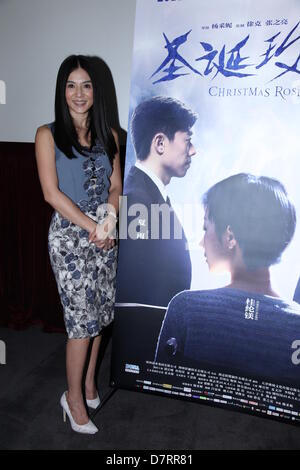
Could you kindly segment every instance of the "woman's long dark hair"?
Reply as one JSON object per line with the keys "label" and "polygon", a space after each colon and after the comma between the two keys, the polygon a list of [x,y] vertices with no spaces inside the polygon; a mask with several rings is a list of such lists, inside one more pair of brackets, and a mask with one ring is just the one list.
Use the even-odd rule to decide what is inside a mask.
{"label": "woman's long dark hair", "polygon": [[117,151],[116,143],[106,117],[105,104],[101,86],[96,68],[96,63],[93,57],[79,55],[71,55],[64,60],[59,68],[56,85],[54,139],[57,146],[68,158],[76,158],[73,152],[72,146],[80,153],[85,155],[86,148],[80,145],[65,97],[66,85],[69,76],[75,69],[82,68],[87,72],[92,82],[93,90],[93,104],[89,111],[87,133],[91,132],[91,148],[95,145],[97,138],[103,146],[112,164],[114,156]]}

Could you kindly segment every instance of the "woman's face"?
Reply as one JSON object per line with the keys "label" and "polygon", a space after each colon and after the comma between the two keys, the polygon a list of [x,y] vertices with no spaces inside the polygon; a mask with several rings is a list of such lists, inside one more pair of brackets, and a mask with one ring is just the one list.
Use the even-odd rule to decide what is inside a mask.
{"label": "woman's face", "polygon": [[69,76],[66,84],[66,88],[65,92],[66,100],[71,116],[74,117],[80,115],[86,114],[93,104],[93,90],[92,83],[90,77],[86,71],[82,68],[78,68],[73,71]]}
{"label": "woman's face", "polygon": [[208,217],[207,211],[206,209],[204,220],[204,224],[203,229],[205,233],[203,238],[199,244],[204,248],[204,255],[208,264],[209,270],[213,272],[220,272],[229,271],[229,260],[228,251],[225,247],[225,243],[222,236],[221,242],[218,237],[215,228],[215,224]]}

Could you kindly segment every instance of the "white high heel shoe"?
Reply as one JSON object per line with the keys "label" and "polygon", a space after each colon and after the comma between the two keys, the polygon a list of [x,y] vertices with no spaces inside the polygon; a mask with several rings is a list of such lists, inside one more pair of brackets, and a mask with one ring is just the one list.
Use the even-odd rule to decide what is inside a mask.
{"label": "white high heel shoe", "polygon": [[98,432],[98,428],[93,424],[91,420],[89,420],[87,424],[82,425],[78,425],[74,420],[71,413],[67,400],[66,396],[66,392],[65,391],[60,400],[60,403],[63,409],[63,418],[65,423],[66,421],[66,414],[68,415],[72,429],[76,432],[87,434],[94,434]]}
{"label": "white high heel shoe", "polygon": [[94,409],[95,409],[100,405],[101,401],[99,396],[97,393],[97,397],[94,399],[90,400],[86,399],[86,402],[89,408]]}

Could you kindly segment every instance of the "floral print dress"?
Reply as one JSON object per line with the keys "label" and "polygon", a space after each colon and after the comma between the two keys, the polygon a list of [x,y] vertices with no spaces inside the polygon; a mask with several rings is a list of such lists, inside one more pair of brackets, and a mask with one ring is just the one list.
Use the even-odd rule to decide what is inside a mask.
{"label": "floral print dress", "polygon": [[[93,243],[89,243],[88,239],[89,233],[65,218],[59,212],[54,211],[49,228],[48,239],[48,248],[51,264],[56,280],[60,297],[64,312],[64,319],[68,337],[76,339],[97,336],[103,328],[112,322],[114,315],[115,285],[116,278],[117,246],[107,251],[100,249]],[[112,171],[109,159],[102,146],[98,143],[84,157],[75,150],[76,159],[68,159],[56,146],[56,166],[60,189],[75,202],[84,213],[94,220],[100,223],[108,213],[103,205],[107,202],[110,181],[109,179]],[[53,123],[48,126],[53,130]]]}

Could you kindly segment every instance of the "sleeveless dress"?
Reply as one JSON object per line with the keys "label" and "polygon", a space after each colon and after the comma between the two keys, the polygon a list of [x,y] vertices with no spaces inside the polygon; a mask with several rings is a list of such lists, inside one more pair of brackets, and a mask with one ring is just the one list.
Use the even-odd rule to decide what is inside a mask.
{"label": "sleeveless dress", "polygon": [[[57,284],[60,297],[64,312],[64,319],[68,337],[77,339],[97,336],[103,328],[112,322],[114,315],[115,290],[117,257],[117,245],[106,252],[87,240],[90,233],[63,217],[58,211],[54,211],[50,224],[48,235],[48,248],[51,264]],[[93,148],[85,152],[86,156],[81,155],[75,148],[73,151],[77,158],[70,159],[55,145],[56,166],[59,188],[67,196],[88,216],[100,224],[107,214],[103,205],[107,204],[112,168],[108,157],[99,141]],[[53,134],[54,123],[48,125]]]}

